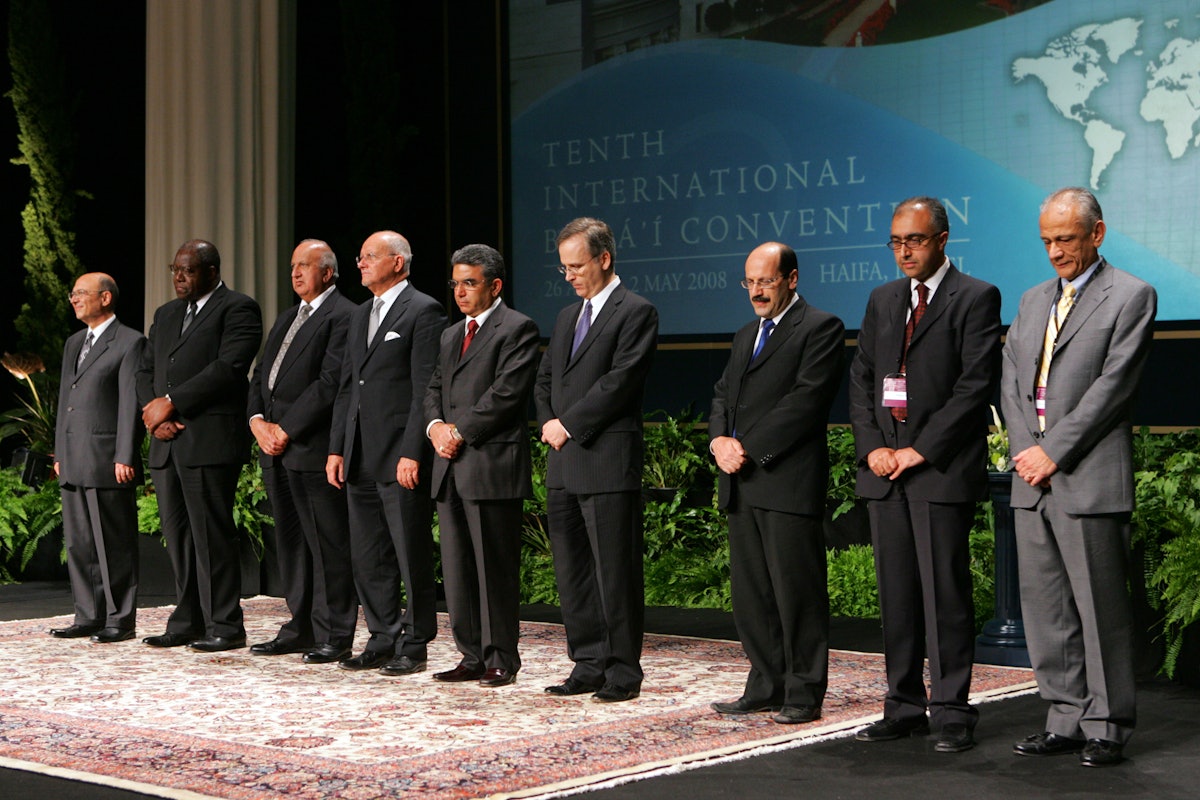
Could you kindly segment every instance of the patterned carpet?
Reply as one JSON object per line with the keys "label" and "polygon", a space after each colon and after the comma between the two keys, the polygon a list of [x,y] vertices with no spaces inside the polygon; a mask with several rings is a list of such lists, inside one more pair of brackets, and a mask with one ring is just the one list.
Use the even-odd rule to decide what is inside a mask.
{"label": "patterned carpet", "polygon": [[[596,704],[587,697],[555,698],[541,691],[570,671],[560,625],[522,623],[522,670],[516,684],[500,689],[434,684],[428,672],[396,679],[300,663],[299,656],[259,657],[242,650],[208,656],[183,649],[157,650],[132,641],[109,645],[51,638],[46,629],[71,622],[61,618],[0,623],[0,765],[51,773],[172,798],[363,800],[370,798],[447,798],[544,797],[591,785],[634,778],[713,759],[802,744],[845,733],[878,714],[884,689],[882,656],[835,651],[831,654],[830,685],[820,723],[781,727],[762,714],[739,718],[716,715],[707,704],[739,697],[747,666],[738,643],[654,635],[646,636],[643,695],[632,703]],[[1033,685],[1029,670],[977,666],[973,685],[980,700],[1028,692]],[[270,639],[287,612],[280,599],[256,598],[243,602],[250,641]],[[459,660],[443,615],[438,639],[431,645],[430,671],[450,668]],[[140,611],[141,635],[162,632],[169,608]]]}

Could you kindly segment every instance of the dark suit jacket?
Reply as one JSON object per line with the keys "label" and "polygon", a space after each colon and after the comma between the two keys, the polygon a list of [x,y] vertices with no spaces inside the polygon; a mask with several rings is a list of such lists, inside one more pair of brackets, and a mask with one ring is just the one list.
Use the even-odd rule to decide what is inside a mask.
{"label": "dark suit jacket", "polygon": [[443,499],[446,480],[452,466],[458,493],[467,500],[493,500],[532,497],[530,446],[526,415],[530,393],[538,363],[539,333],[535,322],[499,302],[475,336],[467,352],[459,359],[465,330],[461,322],[442,332],[440,356],[424,398],[424,427],[435,418],[454,423],[465,441],[454,461],[438,457],[434,461],[432,484],[434,498]]}
{"label": "dark suit jacket", "polygon": [[[269,374],[288,330],[298,315],[299,304],[282,313],[270,332],[251,379],[247,409],[247,419],[261,413],[267,421],[279,424],[288,435],[289,443],[280,459],[285,468],[297,471],[324,471],[329,452],[329,438],[334,402],[340,385],[341,369],[350,317],[356,306],[335,288],[300,328],[288,349],[277,375],[274,390],[268,388]],[[265,467],[272,465],[276,457],[260,453],[260,463]]]}
{"label": "dark suit jacket", "polygon": [[546,486],[580,495],[641,489],[643,412],[642,403],[645,382],[657,343],[658,313],[651,303],[619,284],[596,317],[574,358],[570,353],[576,322],[584,301],[573,303],[560,312],[536,378],[534,394],[539,426],[557,417],[571,436],[561,450],[549,450]]}
{"label": "dark suit jacket", "polygon": [[144,433],[137,394],[136,380],[146,344],[146,337],[115,319],[94,343],[80,371],[76,372],[75,366],[87,332],[86,328],[70,336],[65,344],[60,387],[55,442],[55,461],[59,463],[61,485],[100,488],[117,488],[135,484],[118,484],[113,465],[119,463],[133,466],[137,474],[134,483],[140,483],[142,476],[141,444]]}
{"label": "dark suit jacket", "polygon": [[249,432],[244,413],[250,367],[262,341],[261,309],[253,299],[221,285],[215,290],[185,333],[180,332],[188,303],[178,299],[162,305],[155,312],[146,353],[138,378],[138,397],[143,406],[151,400],[169,394],[177,412],[177,420],[186,427],[171,442],[151,438],[149,463],[152,468],[163,467],[169,454],[180,466],[192,467],[244,463],[249,453]]}
{"label": "dark suit jacket", "polygon": [[[1023,295],[1004,347],[1004,375],[1002,385],[1002,405],[1013,455],[1038,443],[1060,469],[1050,478],[1054,494],[1066,512],[1079,515],[1131,512],[1134,496],[1130,414],[1133,397],[1152,343],[1156,304],[1156,291],[1148,284],[1104,262],[1086,286],[1057,337],[1048,380],[1045,433],[1039,430],[1035,404],[1037,376],[1051,306],[1057,301],[1059,277],[1033,287]],[[1020,480],[1013,480],[1012,505],[1016,508],[1033,508],[1043,492]]]}
{"label": "dark suit jacket", "polygon": [[757,319],[739,330],[733,340],[729,362],[714,389],[709,421],[709,439],[736,434],[747,454],[748,462],[734,477],[720,472],[718,482],[718,504],[727,509],[735,502],[753,507],[806,515],[824,515],[828,472],[826,428],[830,408],[841,379],[845,328],[837,317],[807,304],[802,296],[790,309],[768,339],[756,361],[749,363],[761,321]]}
{"label": "dark suit jacket", "polygon": [[[365,342],[372,300],[361,304],[351,316],[339,391],[335,404],[330,437],[330,453],[344,456],[348,476],[354,464],[362,470],[360,474],[380,483],[395,483],[397,465],[403,456],[428,465],[433,455],[422,425],[424,394],[437,359],[439,338],[448,321],[441,305],[409,283],[389,308],[369,348]],[[357,435],[362,451],[355,451]]]}
{"label": "dark suit jacket", "polygon": [[881,499],[890,491],[893,482],[873,474],[866,466],[866,455],[880,447],[912,447],[928,461],[901,476],[908,497],[913,500],[946,503],[975,502],[986,493],[986,437],[990,414],[988,405],[999,377],[1000,355],[1000,293],[996,287],[961,273],[952,265],[914,331],[907,355],[908,422],[898,425],[881,402],[883,377],[900,370],[911,291],[909,278],[892,281],[874,290],[869,298],[850,375],[850,413],[858,462],[857,493],[867,499]]}

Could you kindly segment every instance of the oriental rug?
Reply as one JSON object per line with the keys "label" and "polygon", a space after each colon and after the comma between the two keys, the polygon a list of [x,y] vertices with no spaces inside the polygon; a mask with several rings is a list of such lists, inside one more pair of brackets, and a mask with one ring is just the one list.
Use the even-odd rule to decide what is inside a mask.
{"label": "oriental rug", "polygon": [[[263,657],[241,650],[218,654],[149,648],[137,640],[105,645],[49,637],[46,630],[71,622],[61,617],[0,623],[0,766],[31,770],[173,798],[345,800],[545,797],[713,761],[843,735],[878,715],[885,686],[882,656],[836,651],[830,655],[830,682],[822,720],[811,725],[778,726],[765,714],[725,718],[708,708],[712,701],[738,698],[748,667],[739,643],[648,634],[643,661],[646,675],[641,698],[627,703],[597,704],[588,697],[555,698],[542,689],[563,679],[570,669],[561,625],[521,624],[522,670],[515,685],[497,689],[435,683],[429,672],[398,678],[301,663],[299,655]],[[974,683],[977,701],[1025,693],[1033,688],[1031,671],[977,665]],[[287,615],[281,599],[255,598],[243,602],[250,641],[269,640]],[[430,650],[430,672],[450,668],[459,661],[443,614],[440,631]],[[140,611],[139,635],[162,632],[169,607]],[[366,639],[365,626],[360,620],[358,650]]]}

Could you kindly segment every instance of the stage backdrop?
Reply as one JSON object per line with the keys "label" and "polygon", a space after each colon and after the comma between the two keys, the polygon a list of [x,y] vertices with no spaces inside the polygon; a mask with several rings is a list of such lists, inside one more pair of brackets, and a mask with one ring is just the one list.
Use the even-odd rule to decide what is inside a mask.
{"label": "stage backdrop", "polygon": [[[1058,0],[950,34],[895,45],[802,47],[786,41],[789,28],[829,3],[769,2],[754,20],[733,18],[722,39],[708,30],[713,3],[648,0],[511,0],[510,13],[512,229],[516,305],[549,331],[557,310],[573,296],[556,268],[555,232],[576,215],[598,216],[611,223],[618,237],[618,274],[660,308],[662,334],[728,334],[750,316],[739,282],[747,252],[765,239],[784,241],[800,254],[800,293],[857,329],[870,289],[898,275],[886,242],[893,205],[911,194],[933,194],[945,202],[952,226],[948,252],[961,268],[1002,288],[1004,323],[1010,322],[1022,291],[1051,275],[1037,231],[1038,204],[1052,190],[1069,184],[1090,187],[1103,204],[1109,233],[1102,250],[1112,262],[1158,287],[1160,321],[1200,318],[1200,235],[1200,22],[1194,0]],[[829,37],[901,23],[909,2],[836,3],[853,11]]]}

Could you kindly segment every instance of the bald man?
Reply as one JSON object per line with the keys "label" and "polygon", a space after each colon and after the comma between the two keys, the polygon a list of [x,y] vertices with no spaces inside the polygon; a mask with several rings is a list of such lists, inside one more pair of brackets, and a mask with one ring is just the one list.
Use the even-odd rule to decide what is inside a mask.
{"label": "bald man", "polygon": [[134,638],[135,630],[138,565],[136,498],[135,487],[141,483],[141,443],[144,435],[136,391],[136,375],[146,343],[144,335],[120,323],[114,314],[120,291],[112,278],[100,272],[79,276],[69,296],[76,318],[87,326],[69,337],[64,348],[55,441],[55,471],[59,478],[70,581],[75,608],[74,624],[50,632],[57,638],[91,637],[91,642],[110,643]]}

